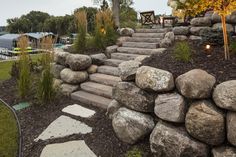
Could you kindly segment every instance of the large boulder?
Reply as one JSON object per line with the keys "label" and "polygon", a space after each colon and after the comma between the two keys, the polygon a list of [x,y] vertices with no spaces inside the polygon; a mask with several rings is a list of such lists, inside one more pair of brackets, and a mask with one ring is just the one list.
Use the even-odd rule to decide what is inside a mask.
{"label": "large boulder", "polygon": [[88,73],[85,71],[72,71],[71,69],[67,68],[65,68],[65,69],[61,71],[60,76],[63,81],[70,84],[78,84],[83,82],[87,80],[88,78]]}
{"label": "large boulder", "polygon": [[236,111],[236,80],[230,80],[232,81],[227,81],[220,84],[215,87],[213,94],[213,99],[217,106],[218,106],[225,109],[229,110]]}
{"label": "large boulder", "polygon": [[70,53],[61,51],[56,51],[54,54],[54,61],[59,64],[65,66],[66,66],[66,59],[69,54],[70,56]]}
{"label": "large boulder", "polygon": [[174,42],[175,36],[176,35],[172,32],[168,32],[166,33],[164,38],[170,40],[172,42]]}
{"label": "large boulder", "polygon": [[51,71],[54,77],[55,78],[60,79],[60,72],[66,67],[64,66],[59,64],[53,63],[51,66]]}
{"label": "large boulder", "polygon": [[190,27],[182,26],[180,27],[174,27],[173,30],[174,34],[177,35],[188,35],[190,31],[189,28]]}
{"label": "large boulder", "polygon": [[107,114],[110,120],[111,119],[112,119],[114,114],[122,107],[122,103],[121,105],[118,101],[117,102],[114,98],[109,104],[107,108],[106,116]]}
{"label": "large boulder", "polygon": [[[221,15],[220,17],[217,13],[213,13],[211,19],[213,24],[217,23],[221,23]],[[227,23],[231,23],[231,16],[229,15],[226,16],[226,21]]]}
{"label": "large boulder", "polygon": [[189,35],[189,40],[192,42],[197,43],[197,44],[202,42],[202,40],[203,40],[201,36],[197,36],[191,35],[190,37]]}
{"label": "large boulder", "polygon": [[72,95],[70,94],[76,91],[79,87],[78,85],[74,85],[63,83],[62,85],[61,83],[60,90],[61,88],[61,93],[67,96],[68,96]]}
{"label": "large boulder", "polygon": [[222,147],[217,147],[212,149],[212,157],[236,157],[236,149],[232,147],[226,146],[220,146]]}
{"label": "large boulder", "polygon": [[192,26],[198,26],[196,27],[201,26],[211,26],[211,18],[209,17],[199,17],[197,18],[193,18],[190,23]]}
{"label": "large boulder", "polygon": [[119,82],[113,89],[113,98],[117,100],[120,103],[133,110],[143,112],[153,112],[154,106],[154,99],[153,95],[137,87],[134,83],[128,82]]}
{"label": "large boulder", "polygon": [[182,75],[178,76],[176,80],[176,84],[177,88],[181,94],[188,98],[196,99],[209,98],[211,95],[212,89],[216,81],[215,77],[200,69],[194,69]]}
{"label": "large boulder", "polygon": [[211,27],[191,27],[190,30],[191,34],[197,36],[199,36],[202,31],[207,31],[211,30]]}
{"label": "large boulder", "polygon": [[230,143],[235,146],[236,146],[236,112],[228,112],[227,115],[227,138]]}
{"label": "large boulder", "polygon": [[190,137],[189,136],[183,127],[175,127],[163,122],[158,122],[150,136],[150,144],[151,150],[154,156],[155,157],[208,157],[208,150],[209,152],[207,145],[204,144]]}
{"label": "large boulder", "polygon": [[136,75],[136,79],[135,81],[137,86],[143,89],[148,90],[154,91],[161,92],[171,91],[174,87],[174,80],[173,75],[169,72],[164,70],[158,69],[151,67],[147,66],[143,66],[139,68],[138,69]]}
{"label": "large boulder", "polygon": [[[212,28],[214,30],[218,31],[222,31],[223,30],[222,25],[222,23],[217,23],[213,25]],[[226,24],[226,28],[228,33],[234,33],[234,29],[233,25],[230,24]]]}
{"label": "large boulder", "polygon": [[117,50],[118,46],[116,45],[112,45],[114,46],[110,46],[106,47],[106,49],[105,53],[108,58],[111,58],[111,54],[117,52]]}
{"label": "large boulder", "polygon": [[172,41],[170,39],[166,38],[165,38],[161,40],[160,45],[161,48],[167,48],[171,46],[172,45]]}
{"label": "large boulder", "polygon": [[66,60],[66,64],[69,65],[70,69],[72,69],[74,71],[86,70],[92,63],[91,57],[90,57],[86,55],[76,54],[71,54],[67,56]]}
{"label": "large boulder", "polygon": [[137,142],[139,140],[150,134],[155,125],[154,122],[153,118],[149,115],[144,114],[139,112],[133,111],[126,108],[120,108],[115,114],[112,121],[112,124],[114,131],[119,139],[126,143],[133,144]]}
{"label": "large boulder", "polygon": [[186,115],[185,125],[187,130],[190,135],[199,140],[210,145],[219,145],[223,143],[225,139],[225,117],[221,110],[220,110],[210,102],[208,101],[199,101],[192,103]]}
{"label": "large boulder", "polygon": [[175,35],[175,41],[184,41],[188,40],[188,37],[185,35]]}
{"label": "large boulder", "polygon": [[118,32],[120,35],[121,36],[133,36],[131,35],[135,32],[134,31],[132,28],[122,28],[118,30]]}
{"label": "large boulder", "polygon": [[87,71],[89,74],[93,74],[97,72],[98,66],[96,65],[91,65],[87,70]]}
{"label": "large boulder", "polygon": [[103,65],[105,61],[106,59],[107,61],[107,56],[103,53],[99,53],[101,54],[95,54],[90,56],[92,59],[92,63],[96,65]]}
{"label": "large boulder", "polygon": [[118,68],[120,72],[120,76],[122,81],[128,81],[135,80],[135,76],[138,68],[140,67],[141,63],[136,61],[130,60],[132,61],[127,61],[123,62],[120,64],[119,64]]}
{"label": "large boulder", "polygon": [[155,106],[154,111],[157,116],[161,119],[172,122],[183,123],[185,120],[185,116],[187,109],[187,107],[184,99],[183,96],[182,96],[177,93],[171,93],[167,94],[159,94],[155,101]]}

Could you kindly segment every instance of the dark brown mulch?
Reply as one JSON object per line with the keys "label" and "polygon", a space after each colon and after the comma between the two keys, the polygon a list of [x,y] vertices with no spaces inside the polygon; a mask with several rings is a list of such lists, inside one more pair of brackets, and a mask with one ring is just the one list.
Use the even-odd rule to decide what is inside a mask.
{"label": "dark brown mulch", "polygon": [[[60,111],[65,107],[77,103],[83,105],[64,96],[60,96],[60,97],[50,104],[43,106],[32,105],[32,106],[17,113],[20,121],[22,134],[23,144],[23,157],[39,157],[42,150],[47,144],[65,142],[73,140],[79,140],[83,139],[97,156],[106,157],[123,157],[126,152],[134,147],[139,148],[143,153],[144,151],[143,157],[152,157],[149,146],[149,141],[148,137],[139,143],[133,146],[121,142],[115,135],[112,128],[111,122],[105,114],[105,111],[91,106],[84,106],[96,110],[96,115],[90,119],[85,119],[69,115],[71,117],[75,119],[80,120],[84,122],[93,128],[93,132],[89,134],[85,135],[73,135],[69,137],[53,140],[34,142],[33,140],[52,122],[57,118],[62,115],[67,115]],[[16,82],[13,78],[0,84],[0,97],[5,101],[11,105],[15,105],[16,103],[20,102],[16,95]]]}
{"label": "dark brown mulch", "polygon": [[236,55],[231,54],[231,59],[229,60],[224,60],[224,48],[219,46],[213,47],[211,55],[207,54],[203,47],[194,45],[191,45],[192,51],[192,58],[190,62],[186,63],[181,61],[177,61],[173,56],[173,51],[174,47],[168,48],[168,49],[165,53],[158,55],[153,55],[149,58],[148,58],[143,61],[143,65],[145,65],[161,69],[166,70],[172,73],[173,74],[175,78],[182,74],[187,72],[193,69],[202,69],[206,71],[216,77],[217,83],[217,84],[228,80],[236,79]]}

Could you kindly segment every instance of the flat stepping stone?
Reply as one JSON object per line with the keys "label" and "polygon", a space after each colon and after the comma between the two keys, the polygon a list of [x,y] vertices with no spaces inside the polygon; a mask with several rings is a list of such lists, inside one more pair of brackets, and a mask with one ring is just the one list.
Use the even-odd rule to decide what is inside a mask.
{"label": "flat stepping stone", "polygon": [[89,77],[91,81],[99,83],[106,85],[114,86],[119,82],[121,81],[120,77],[109,75],[97,73],[93,74],[92,73]]}
{"label": "flat stepping stone", "polygon": [[85,118],[89,118],[93,116],[96,112],[94,110],[88,109],[77,104],[73,104],[75,105],[71,105],[66,107],[61,111],[72,115],[73,115]]}
{"label": "flat stepping stone", "polygon": [[96,157],[96,156],[86,144],[83,140],[78,140],[80,141],[72,141],[63,143],[53,144],[48,145],[44,147],[40,156],[41,157]]}
{"label": "flat stepping stone", "polygon": [[68,136],[75,134],[86,134],[92,132],[92,128],[82,122],[79,121],[66,116],[64,116],[62,115],[50,124],[34,141],[36,142],[40,140],[44,140],[60,138]]}

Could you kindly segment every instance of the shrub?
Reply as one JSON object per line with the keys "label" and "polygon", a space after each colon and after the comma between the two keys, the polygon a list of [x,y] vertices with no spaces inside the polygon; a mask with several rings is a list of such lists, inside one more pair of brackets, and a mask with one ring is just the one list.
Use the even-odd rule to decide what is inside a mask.
{"label": "shrub", "polygon": [[174,47],[174,55],[175,59],[180,60],[178,61],[189,62],[191,59],[191,49],[188,42],[184,41],[180,42],[177,42]]}
{"label": "shrub", "polygon": [[30,60],[29,55],[28,55],[26,50],[28,46],[28,38],[24,36],[22,36],[19,40],[17,44],[18,46],[21,50],[19,61],[19,76],[17,82],[17,84],[19,95],[21,98],[25,98],[29,93],[31,82],[30,65]]}
{"label": "shrub", "polygon": [[230,52],[236,55],[236,41],[234,40],[235,41],[231,41],[230,46]]}
{"label": "shrub", "polygon": [[87,16],[85,11],[83,10],[79,11],[75,14],[75,15],[78,25],[78,33],[75,43],[75,49],[77,53],[84,53],[84,52],[86,48],[86,41],[87,25],[87,19],[86,15]]}
{"label": "shrub", "polygon": [[115,44],[117,37],[116,31],[115,30],[113,26],[114,26],[113,18],[112,15],[112,11],[108,9],[107,10],[101,11],[99,11],[96,15],[96,20],[95,37],[95,43],[97,47],[97,48],[104,49],[108,46],[111,45]]}
{"label": "shrub", "polygon": [[[135,29],[136,27],[138,22],[137,17],[137,12],[132,8],[129,6],[123,5],[121,6],[120,15],[120,22],[121,22],[120,24],[121,28],[125,27],[129,27]],[[130,16],[127,16],[128,15]]]}
{"label": "shrub", "polygon": [[132,150],[128,151],[125,155],[125,157],[142,157],[142,151],[137,148],[133,148]]}
{"label": "shrub", "polygon": [[47,37],[42,40],[42,44],[41,45],[43,50],[45,50],[45,52],[46,53],[42,54],[41,62],[42,66],[42,71],[40,79],[38,85],[38,98],[40,103],[44,104],[51,101],[54,97],[55,95],[55,91],[53,85],[53,75],[51,72],[51,63],[53,59],[53,41],[51,37]]}

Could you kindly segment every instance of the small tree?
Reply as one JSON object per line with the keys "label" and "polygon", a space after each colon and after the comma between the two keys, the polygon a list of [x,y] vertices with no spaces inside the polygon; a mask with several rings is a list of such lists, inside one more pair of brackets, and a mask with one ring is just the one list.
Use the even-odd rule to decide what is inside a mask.
{"label": "small tree", "polygon": [[236,1],[234,0],[186,0],[185,2],[180,5],[183,5],[186,12],[186,13],[190,14],[195,15],[207,10],[207,9],[211,9],[220,16],[221,16],[222,26],[224,38],[224,48],[225,58],[226,60],[230,59],[229,47],[229,43],[227,33],[226,20],[226,16],[231,14],[232,12],[236,10]]}

